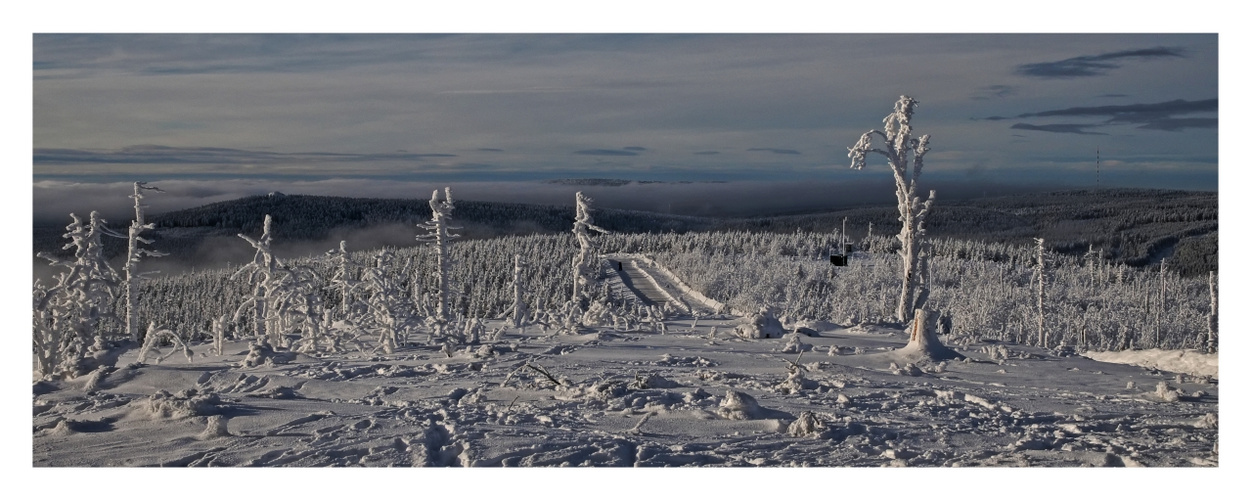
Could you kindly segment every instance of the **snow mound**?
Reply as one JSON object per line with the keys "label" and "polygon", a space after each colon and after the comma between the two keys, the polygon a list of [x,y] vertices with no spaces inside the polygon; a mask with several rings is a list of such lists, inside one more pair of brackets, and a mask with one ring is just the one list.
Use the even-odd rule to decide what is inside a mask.
{"label": "snow mound", "polygon": [[1084,357],[1103,362],[1133,365],[1153,369],[1178,373],[1185,373],[1200,377],[1218,378],[1218,355],[1205,353],[1189,350],[1164,350],[1155,348],[1135,351],[1105,352],[1088,351],[1082,354]]}
{"label": "snow mound", "polygon": [[826,429],[825,425],[810,411],[803,411],[797,419],[788,426],[787,434],[793,437],[819,437]]}
{"label": "snow mound", "polygon": [[762,308],[759,312],[749,317],[745,323],[736,326],[735,330],[741,337],[749,339],[775,338],[779,338],[787,333],[782,324],[768,308]]}
{"label": "snow mound", "polygon": [[199,394],[195,389],[189,389],[173,395],[164,390],[159,390],[148,399],[147,409],[152,415],[159,418],[183,418],[187,417],[217,415],[222,402],[216,393]]}
{"label": "snow mound", "polygon": [[736,420],[748,420],[761,417],[763,412],[757,401],[752,396],[738,391],[728,390],[726,395],[719,406],[718,413],[727,419]]}

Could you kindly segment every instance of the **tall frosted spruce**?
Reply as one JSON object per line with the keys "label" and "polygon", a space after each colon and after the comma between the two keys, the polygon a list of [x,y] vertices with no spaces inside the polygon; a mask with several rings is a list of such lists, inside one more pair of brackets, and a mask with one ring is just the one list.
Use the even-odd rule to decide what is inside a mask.
{"label": "tall frosted spruce", "polygon": [[452,229],[460,229],[451,226],[451,213],[454,207],[449,187],[445,187],[445,195],[444,200],[439,200],[439,191],[435,189],[429,202],[432,213],[432,219],[418,226],[427,230],[428,234],[416,236],[418,240],[433,243],[437,260],[436,276],[437,280],[437,302],[435,310],[435,337],[444,338],[446,325],[451,320],[450,305],[450,271],[451,263],[450,246],[451,240],[461,236],[448,232]]}
{"label": "tall frosted spruce", "polygon": [[597,249],[590,237],[589,229],[608,235],[609,231],[594,225],[590,205],[593,200],[585,196],[581,191],[576,193],[576,216],[573,231],[579,244],[579,252],[574,258],[572,264],[574,277],[573,290],[571,301],[577,305],[581,305],[588,298],[587,289],[593,278],[597,259],[596,255]]}
{"label": "tall frosted spruce", "polygon": [[126,313],[125,324],[126,332],[132,342],[141,342],[137,307],[139,282],[152,273],[138,273],[138,265],[142,257],[160,257],[168,254],[140,247],[140,243],[151,245],[153,241],[139,236],[143,231],[155,228],[153,223],[146,223],[144,209],[148,206],[142,204],[143,191],[151,191],[162,192],[159,188],[152,186],[147,186],[145,182],[135,182],[133,186],[134,193],[130,198],[134,199],[135,218],[129,228],[127,257],[123,269],[125,274],[124,291],[126,302]]}
{"label": "tall frosted spruce", "polygon": [[[884,131],[872,130],[863,134],[855,145],[849,149],[848,155],[852,160],[851,168],[864,169],[866,154],[879,153],[887,159],[895,180],[898,208],[902,225],[898,238],[903,245],[899,252],[902,263],[902,284],[896,310],[896,319],[902,323],[912,320],[913,310],[925,307],[925,294],[918,293],[924,282],[923,260],[929,257],[923,250],[922,239],[925,233],[924,223],[935,198],[935,191],[931,190],[925,202],[917,195],[917,181],[923,166],[923,158],[928,150],[929,135],[923,135],[919,138],[912,137],[910,119],[918,102],[910,97],[902,95],[895,105],[894,111],[884,118]],[[883,148],[875,147],[873,143],[874,136],[880,137],[885,144]]]}

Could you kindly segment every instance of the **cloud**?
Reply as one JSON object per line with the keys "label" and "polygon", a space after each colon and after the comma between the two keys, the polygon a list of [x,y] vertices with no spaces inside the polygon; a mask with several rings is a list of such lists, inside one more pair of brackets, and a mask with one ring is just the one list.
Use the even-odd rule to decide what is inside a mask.
{"label": "cloud", "polygon": [[1136,128],[1151,130],[1174,131],[1178,131],[1190,128],[1218,128],[1218,118],[1162,118],[1149,121]]}
{"label": "cloud", "polygon": [[211,147],[173,147],[157,145],[138,145],[114,149],[35,148],[33,154],[33,164],[186,164],[241,165],[307,163],[355,163],[375,161],[414,161],[430,158],[450,158],[458,155],[437,153],[420,154],[399,152],[395,153],[349,154],[322,152],[309,152],[287,153]]}
{"label": "cloud", "polygon": [[1084,129],[1100,125],[1082,124],[1060,124],[1036,125],[1025,123],[1016,123],[1009,128],[1013,129],[1038,131],[1056,133],[1065,133],[1085,135],[1107,135],[1109,134],[1087,131]]}
{"label": "cloud", "polygon": [[800,152],[792,149],[768,148],[750,148],[746,151],[755,151],[768,152],[776,154],[795,155],[800,155]]}
{"label": "cloud", "polygon": [[1017,118],[1036,117],[1073,116],[1107,116],[1117,121],[1133,122],[1153,118],[1163,118],[1171,115],[1210,112],[1218,112],[1218,98],[1204,100],[1190,101],[1179,99],[1164,102],[1147,104],[1116,105],[1087,107],[1075,107],[1031,113],[1021,114]]}
{"label": "cloud", "polygon": [[[1218,109],[1218,98],[1204,100],[1188,101],[1180,99],[1158,103],[1065,108],[1017,115],[1018,118],[1075,117],[1098,118],[1106,118],[1102,123],[1037,125],[1018,123],[1010,127],[1015,129],[1045,131],[1061,133],[1096,134],[1085,129],[1094,127],[1123,124],[1136,125],[1138,129],[1175,132],[1187,129],[1199,129],[1216,128],[1218,124],[1217,118],[1181,118],[1175,115],[1216,113]],[[985,119],[993,121],[1004,120],[1006,117],[994,116]]]}
{"label": "cloud", "polygon": [[642,147],[638,146],[630,146],[623,148],[624,150],[633,151],[647,151],[647,148]]}
{"label": "cloud", "polygon": [[696,155],[715,155],[721,153],[718,151],[699,151],[692,154]]}
{"label": "cloud", "polygon": [[990,85],[979,89],[971,98],[974,100],[985,100],[1006,98],[1017,94],[1018,87],[1006,85]]}
{"label": "cloud", "polygon": [[1149,48],[1106,53],[1092,56],[1080,56],[1059,61],[1023,64],[1017,67],[1016,73],[1030,77],[1049,79],[1062,79],[1100,76],[1105,74],[1109,71],[1122,66],[1114,61],[1127,60],[1142,60],[1179,57],[1185,57],[1183,50],[1179,48],[1161,47]]}
{"label": "cloud", "polygon": [[576,151],[572,154],[582,155],[599,156],[636,156],[639,154],[635,151],[608,149],[591,149],[587,150],[582,150]]}

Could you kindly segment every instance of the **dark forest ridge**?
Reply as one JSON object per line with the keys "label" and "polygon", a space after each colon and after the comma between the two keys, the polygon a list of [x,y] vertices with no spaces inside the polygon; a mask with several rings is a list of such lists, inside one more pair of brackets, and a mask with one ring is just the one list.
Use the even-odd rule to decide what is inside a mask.
{"label": "dark forest ridge", "polygon": [[[1217,193],[1135,189],[1082,190],[967,199],[937,204],[927,228],[931,236],[1025,244],[1040,236],[1052,250],[1070,254],[1085,253],[1090,245],[1104,250],[1106,259],[1142,267],[1168,257],[1170,268],[1189,276],[1217,269]],[[157,248],[172,254],[162,261],[200,267],[242,262],[248,249],[239,241],[240,256],[229,251],[238,233],[258,234],[264,214],[273,215],[275,244],[290,254],[317,255],[345,240],[354,249],[416,245],[417,224],[431,218],[427,200],[358,198],[282,194],[275,192],[149,216],[158,228],[151,233]],[[892,235],[898,231],[896,206],[884,204],[810,213],[743,218],[696,217],[597,207],[596,222],[607,230],[621,233],[738,230],[754,232],[837,231],[847,218],[847,231],[854,240],[864,237],[872,222],[875,235]],[[569,232],[574,214],[573,204],[564,206],[456,200],[455,219],[466,239],[537,233]],[[34,228],[34,251],[58,251],[62,244],[62,225],[41,225]],[[107,251],[115,255],[121,252],[121,240],[111,240]],[[114,228],[129,223],[115,220]]]}

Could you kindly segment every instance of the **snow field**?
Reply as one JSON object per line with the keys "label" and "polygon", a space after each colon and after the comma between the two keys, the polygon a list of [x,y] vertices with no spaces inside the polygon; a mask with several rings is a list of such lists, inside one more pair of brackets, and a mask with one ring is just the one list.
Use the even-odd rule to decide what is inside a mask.
{"label": "snow field", "polygon": [[[82,390],[87,378],[35,384],[33,463],[38,466],[687,466],[1167,466],[1216,465],[1217,385],[1210,380],[1161,372],[1078,357],[1057,357],[1037,347],[1012,346],[1018,356],[1003,360],[972,352],[970,362],[916,363],[916,373],[896,369],[880,355],[905,344],[904,332],[887,328],[833,329],[803,340],[813,347],[798,356],[783,352],[788,339],[746,341],[729,335],[737,318],[707,319],[693,331],[688,320],[669,320],[668,335],[600,329],[584,335],[505,334],[500,343],[460,348],[450,357],[435,348],[403,348],[391,356],[356,353],[274,360],[247,367],[248,342],[227,341],[223,356],[210,355],[208,343],[193,344],[193,361],[174,356],[157,365],[134,363],[135,352],[124,354],[113,371],[99,378],[92,392]],[[837,345],[866,353],[829,356],[826,351]],[[709,340],[706,325],[724,332]],[[1163,382],[1173,398],[1156,389]]]}

